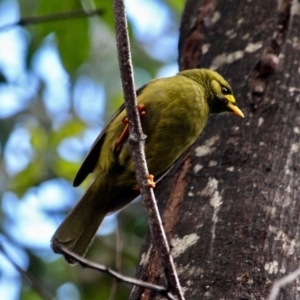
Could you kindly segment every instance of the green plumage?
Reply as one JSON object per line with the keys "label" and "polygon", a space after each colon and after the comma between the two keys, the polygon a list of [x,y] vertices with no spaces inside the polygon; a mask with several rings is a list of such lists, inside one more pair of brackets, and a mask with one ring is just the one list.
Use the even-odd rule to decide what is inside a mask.
{"label": "green plumage", "polygon": [[[210,113],[230,111],[242,117],[242,113],[237,107],[230,86],[218,73],[204,69],[195,69],[181,72],[172,77],[153,80],[137,91],[138,103],[144,105],[145,115],[141,116],[143,132],[147,135],[145,151],[149,171],[157,181],[197,138],[201,134]],[[98,137],[80,169],[74,181],[75,186],[79,185],[90,172],[94,173],[95,179],[83,197],[62,223],[55,233],[52,239],[52,246],[55,252],[59,252],[60,244],[79,255],[84,255],[93,239],[97,230],[106,214],[118,210],[130,202],[140,194],[132,188],[137,184],[127,139],[115,150],[116,142],[124,128],[122,121],[126,114],[123,106],[115,114]]]}

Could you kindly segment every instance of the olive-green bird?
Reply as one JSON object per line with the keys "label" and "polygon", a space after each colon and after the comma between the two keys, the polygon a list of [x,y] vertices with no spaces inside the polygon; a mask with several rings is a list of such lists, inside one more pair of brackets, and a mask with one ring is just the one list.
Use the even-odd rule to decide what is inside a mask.
{"label": "olive-green bird", "polygon": [[[157,180],[163,176],[172,165],[185,151],[188,147],[194,143],[203,130],[210,113],[232,112],[242,118],[244,113],[238,108],[230,86],[220,74],[207,69],[193,69],[183,71],[172,77],[152,80],[137,91],[137,98],[139,106],[143,131],[147,136],[145,144],[145,153],[150,174]],[[94,172],[94,180],[82,198],[69,214],[56,231],[52,239],[52,247],[56,253],[61,253],[60,245],[79,255],[84,256],[96,233],[98,228],[106,215],[122,208],[139,195],[133,162],[130,155],[125,110],[123,104],[107,124],[92,146],[76,176],[73,185],[77,186],[81,184],[90,172]]]}

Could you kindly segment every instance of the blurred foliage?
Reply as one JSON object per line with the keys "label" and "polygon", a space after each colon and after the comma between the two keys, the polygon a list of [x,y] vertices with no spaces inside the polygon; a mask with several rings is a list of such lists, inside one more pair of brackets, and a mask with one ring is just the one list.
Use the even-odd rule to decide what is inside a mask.
{"label": "blurred foliage", "polygon": [[[13,27],[5,31],[0,31],[0,47],[7,52],[11,51],[1,39],[16,31],[16,39],[20,38],[20,68],[4,67],[5,63],[0,63],[0,145],[0,193],[2,200],[0,215],[0,242],[5,248],[8,240],[14,257],[20,257],[16,262],[35,277],[56,299],[127,299],[132,287],[118,283],[115,295],[111,295],[114,281],[106,275],[78,267],[70,267],[61,257],[54,255],[49,247],[52,233],[83,192],[72,189],[72,181],[86,153],[107,119],[123,101],[116,53],[112,1],[72,0],[56,1],[34,0],[2,0],[0,4],[0,17],[6,15],[9,24],[17,20],[18,13],[23,18],[80,10],[104,9],[103,15],[88,18],[68,19],[39,24],[30,25],[25,28]],[[116,235],[116,225],[110,226],[106,234],[97,237],[88,255],[89,258],[115,268],[116,261],[120,261],[120,271],[125,274],[134,276],[146,223],[141,202],[134,202],[116,216],[120,234]],[[166,64],[176,64],[177,48],[167,49],[172,55],[166,59],[160,57],[159,49],[154,56],[148,48],[155,40],[148,40],[148,31],[142,38],[134,33],[138,30],[131,12],[129,25],[137,87],[155,77]],[[9,272],[14,272],[1,263],[3,259],[0,252],[0,299],[41,299],[36,291],[15,271],[10,288],[15,290],[14,296],[7,296],[1,282],[11,276]],[[150,0],[168,11],[167,28],[157,33],[161,41],[167,40],[168,35],[176,35],[184,0]],[[59,68],[53,63],[48,53],[57,53]],[[10,104],[12,100],[15,107],[5,114],[6,109]],[[37,224],[26,230],[30,223]],[[155,21],[156,15],[150,17]]]}

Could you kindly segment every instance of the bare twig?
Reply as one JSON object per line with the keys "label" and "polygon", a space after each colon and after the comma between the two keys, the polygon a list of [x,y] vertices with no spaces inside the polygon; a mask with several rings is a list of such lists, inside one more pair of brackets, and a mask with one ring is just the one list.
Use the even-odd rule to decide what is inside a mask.
{"label": "bare twig", "polygon": [[[121,257],[122,247],[123,245],[120,232],[119,223],[116,230],[116,248],[115,267],[118,272],[121,272],[121,268],[122,262]],[[118,282],[115,278],[114,280],[111,289],[109,299],[107,300],[111,300],[115,299],[115,295],[117,290],[118,284]]]}
{"label": "bare twig", "polygon": [[53,298],[52,297],[30,272],[23,270],[10,256],[5,249],[1,243],[0,245],[0,250],[6,258],[22,276],[32,287],[39,295],[42,299],[46,300],[50,300]]}
{"label": "bare twig", "polygon": [[72,258],[72,260],[79,263],[83,268],[87,268],[91,269],[108,274],[117,280],[121,282],[122,282],[134,285],[152,290],[158,293],[164,297],[166,297],[171,300],[176,300],[176,299],[165,287],[149,283],[130,277],[121,274],[112,269],[100,264],[98,264],[83,258],[64,247],[59,248],[62,252],[62,253]]}
{"label": "bare twig", "polygon": [[129,141],[131,154],[135,167],[137,180],[139,185],[148,220],[149,225],[153,241],[155,241],[156,248],[160,258],[160,262],[165,274],[165,279],[169,289],[178,299],[183,300],[184,298],[170,251],[159,213],[153,190],[152,188],[149,188],[148,176],[149,174],[144,151],[144,142],[146,137],[143,133],[138,112],[136,108],[137,104],[134,85],[130,50],[126,16],[125,12],[125,8],[123,0],[114,0],[114,8],[116,32],[117,45],[120,70],[124,94],[126,111],[129,121]]}
{"label": "bare twig", "polygon": [[286,285],[291,283],[295,280],[300,276],[300,267],[291,273],[274,282],[270,293],[267,299],[268,300],[273,300],[277,299],[279,293],[281,288],[285,287]]}
{"label": "bare twig", "polygon": [[110,290],[110,294],[108,300],[112,300],[116,298],[115,297],[118,285],[118,281],[115,279],[113,279],[112,285]]}
{"label": "bare twig", "polygon": [[19,26],[26,26],[38,24],[47,22],[51,22],[69,19],[88,17],[99,15],[103,14],[104,10],[102,9],[95,9],[97,10],[89,11],[74,11],[64,12],[53,14],[48,15],[23,18],[18,21],[14,23],[8,24],[1,27],[0,26],[0,31],[6,30],[12,28],[10,27]]}

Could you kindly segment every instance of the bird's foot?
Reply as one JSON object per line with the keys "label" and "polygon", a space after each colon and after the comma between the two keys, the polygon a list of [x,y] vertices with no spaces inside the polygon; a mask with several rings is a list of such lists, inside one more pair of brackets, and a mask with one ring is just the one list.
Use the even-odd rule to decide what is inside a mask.
{"label": "bird's foot", "polygon": [[[119,149],[120,147],[126,139],[128,135],[129,131],[129,127],[128,123],[129,121],[127,116],[122,119],[122,122],[125,126],[119,137],[116,142],[114,147],[114,151],[120,150]],[[142,116],[146,114],[145,110],[145,106],[142,104],[138,104],[137,107],[138,112],[140,116]]]}
{"label": "bird's foot", "polygon": [[155,188],[156,186],[156,184],[154,180],[154,176],[150,174],[147,176],[148,180],[148,184],[149,188]]}
{"label": "bird's foot", "polygon": [[[156,186],[156,184],[154,180],[154,176],[150,174],[148,176],[147,174],[148,183],[148,187],[151,188],[155,188]],[[140,187],[139,185],[135,185],[133,188],[133,190],[138,191],[140,191]]]}

